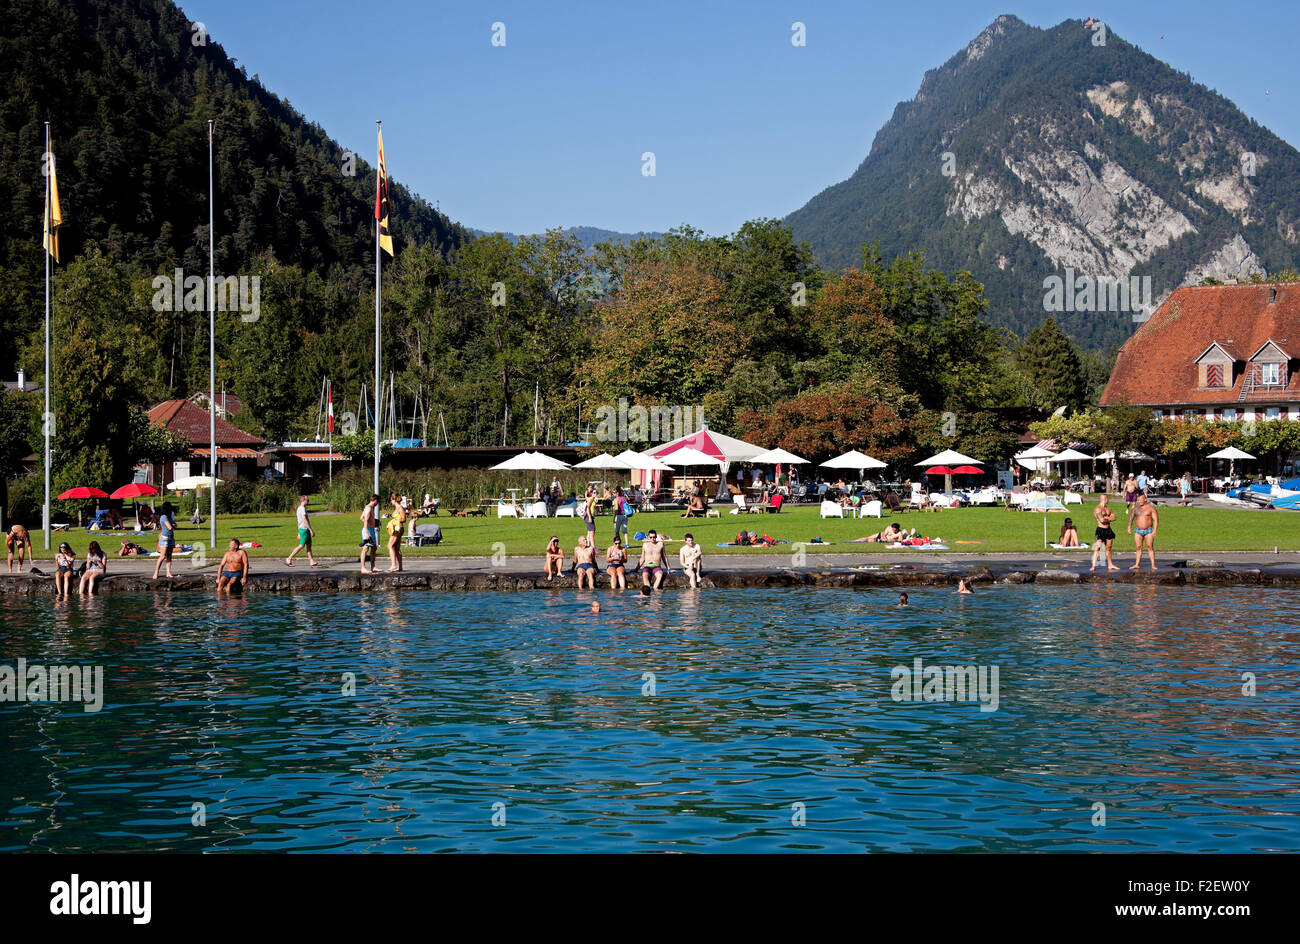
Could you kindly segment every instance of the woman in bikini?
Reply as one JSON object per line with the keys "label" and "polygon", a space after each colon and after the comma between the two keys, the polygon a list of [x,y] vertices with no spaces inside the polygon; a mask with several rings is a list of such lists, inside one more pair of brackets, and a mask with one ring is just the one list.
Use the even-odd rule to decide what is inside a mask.
{"label": "woman in bikini", "polygon": [[610,589],[626,589],[626,573],[627,551],[622,547],[620,539],[616,536],[606,553],[607,572],[611,582]]}
{"label": "woman in bikini", "polygon": [[96,540],[89,543],[86,564],[86,570],[79,581],[79,590],[80,594],[94,593],[99,580],[106,576],[106,556]]}
{"label": "woman in bikini", "polygon": [[76,555],[70,545],[65,542],[60,544],[55,559],[56,570],[55,577],[56,595],[70,595],[70,584],[76,561]]}
{"label": "woman in bikini", "polygon": [[388,526],[389,537],[388,548],[390,559],[390,566],[387,572],[400,572],[403,568],[401,545],[402,536],[407,515],[406,509],[400,496],[393,494],[390,499],[393,509]]}
{"label": "woman in bikini", "polygon": [[560,546],[558,536],[552,535],[545,550],[544,573],[548,581],[557,576],[561,576],[565,554]]}

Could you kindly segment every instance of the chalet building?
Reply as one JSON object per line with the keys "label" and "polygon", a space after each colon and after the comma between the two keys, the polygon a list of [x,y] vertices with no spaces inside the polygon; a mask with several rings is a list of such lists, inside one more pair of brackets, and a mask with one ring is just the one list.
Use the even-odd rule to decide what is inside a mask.
{"label": "chalet building", "polygon": [[[210,445],[209,412],[189,400],[177,399],[166,401],[152,408],[148,414],[150,422],[186,436],[195,448],[188,459],[169,464],[152,466],[148,471],[148,481],[159,486],[190,475],[206,475],[209,467]],[[261,476],[261,467],[265,462],[262,456],[263,440],[239,429],[218,416],[215,423],[217,455],[217,475],[219,479],[256,478]]]}
{"label": "chalet building", "polygon": [[1195,286],[1176,289],[1120,350],[1114,370],[1099,403],[1104,407],[1127,403],[1151,408],[1159,420],[1183,417],[1209,421],[1300,419],[1300,283]]}

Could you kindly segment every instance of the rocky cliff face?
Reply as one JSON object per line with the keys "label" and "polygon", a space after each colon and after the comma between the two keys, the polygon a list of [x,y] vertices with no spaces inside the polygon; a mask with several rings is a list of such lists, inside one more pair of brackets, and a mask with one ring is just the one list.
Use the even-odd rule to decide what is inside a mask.
{"label": "rocky cliff face", "polygon": [[[1043,31],[1004,15],[945,64],[927,73],[914,100],[902,103],[878,134],[867,158],[850,179],[827,189],[787,219],[797,235],[811,243],[822,261],[837,268],[858,263],[863,242],[879,241],[889,255],[921,248],[940,266],[968,269],[985,282],[993,321],[1022,332],[1043,320],[1043,280],[1068,269],[1093,278],[1149,276],[1158,300],[1182,284],[1246,277],[1300,264],[1300,154],[1217,95],[1121,39],[1102,24],[1069,21]],[[1083,343],[1102,347],[1125,339],[1134,325],[1127,313],[1097,311],[1066,318],[1062,327]]]}

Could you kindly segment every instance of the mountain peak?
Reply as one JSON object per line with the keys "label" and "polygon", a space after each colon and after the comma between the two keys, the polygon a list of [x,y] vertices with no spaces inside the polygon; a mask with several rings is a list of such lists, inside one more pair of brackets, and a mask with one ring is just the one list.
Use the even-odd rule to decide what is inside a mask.
{"label": "mountain peak", "polygon": [[[1069,272],[1095,279],[1148,278],[1155,299],[1204,277],[1239,278],[1300,265],[1300,153],[1243,114],[1232,102],[1109,32],[1104,40],[1082,20],[1068,20],[1044,30],[1005,14],[940,66],[927,70],[915,100],[900,103],[852,177],[822,192],[786,219],[797,238],[809,242],[822,265],[835,268],[861,264],[863,244],[878,242],[886,257],[921,249],[940,269],[969,271],[984,284],[993,322],[1024,334],[1045,316],[1044,278]],[[1103,349],[1126,339],[1135,327],[1131,311],[1075,311],[1058,323],[1079,343]]]}
{"label": "mountain peak", "polygon": [[1005,35],[1010,30],[1028,28],[1026,24],[1010,13],[999,16],[974,39],[966,48],[966,62],[977,61],[985,55],[997,39]]}

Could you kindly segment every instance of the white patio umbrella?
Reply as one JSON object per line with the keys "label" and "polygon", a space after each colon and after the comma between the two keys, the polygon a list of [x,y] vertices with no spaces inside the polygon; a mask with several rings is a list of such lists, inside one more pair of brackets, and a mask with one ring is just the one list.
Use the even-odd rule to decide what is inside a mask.
{"label": "white patio umbrella", "polygon": [[[1079,462],[1090,461],[1094,458],[1077,450],[1068,448],[1047,460],[1047,462],[1052,463]],[[1082,473],[1082,469],[1080,465],[1080,473]]]}
{"label": "white patio umbrella", "polygon": [[859,471],[859,479],[865,478],[865,471],[869,469],[886,468],[888,464],[857,450],[851,450],[846,453],[821,463],[819,467],[839,469],[855,469]]}
{"label": "white patio umbrella", "polygon": [[[945,466],[949,467],[961,465],[983,465],[984,463],[950,449],[943,451],[924,461],[916,463],[917,466]],[[945,476],[945,494],[952,494],[952,475],[949,471]]]}
{"label": "white patio umbrella", "polygon": [[[514,471],[556,471],[567,470],[571,468],[567,463],[543,453],[524,451],[492,467],[491,470]],[[540,474],[537,474],[535,488],[540,488]]]}
{"label": "white patio umbrella", "polygon": [[806,464],[810,461],[782,449],[777,448],[761,453],[749,460],[754,463],[787,464]]}
{"label": "white patio umbrella", "polygon": [[612,469],[626,471],[634,468],[629,462],[618,457],[603,453],[589,459],[574,464],[573,469],[586,468],[602,470],[602,484],[604,484],[607,470]]}
{"label": "white patio umbrella", "polygon": [[201,489],[223,484],[224,480],[218,478],[214,479],[209,476],[186,476],[167,484],[167,490],[188,491]]}
{"label": "white patio umbrella", "polygon": [[683,447],[665,456],[659,457],[661,462],[674,467],[678,466],[721,465],[723,461],[692,447]]}
{"label": "white patio umbrella", "polygon": [[1015,455],[1014,459],[1024,468],[1034,472],[1042,472],[1046,461],[1050,461],[1056,454],[1038,444],[1029,449]]}
{"label": "white patio umbrella", "polygon": [[1235,447],[1230,446],[1209,455],[1208,458],[1213,459],[1230,459],[1230,475],[1235,475],[1235,461],[1238,459],[1255,459],[1256,457],[1246,452]]}

